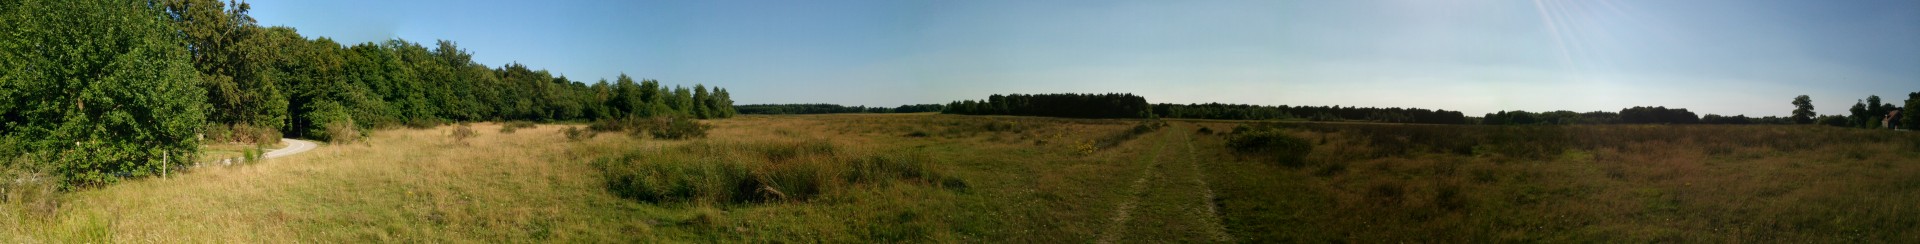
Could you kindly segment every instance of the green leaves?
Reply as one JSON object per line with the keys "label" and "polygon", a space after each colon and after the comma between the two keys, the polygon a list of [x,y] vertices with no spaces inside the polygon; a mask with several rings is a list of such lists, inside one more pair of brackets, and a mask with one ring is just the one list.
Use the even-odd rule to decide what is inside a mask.
{"label": "green leaves", "polygon": [[1794,98],[1792,102],[1795,108],[1792,112],[1792,119],[1799,124],[1805,124],[1812,123],[1815,116],[1814,107],[1811,103],[1810,97],[1806,95],[1801,95]]}
{"label": "green leaves", "polygon": [[187,53],[157,10],[138,3],[103,1],[58,2],[25,1],[3,13],[9,38],[0,47],[0,56],[9,67],[0,90],[12,106],[0,107],[0,118],[7,119],[0,132],[11,140],[24,141],[23,151],[40,161],[53,162],[54,170],[68,187],[110,183],[121,178],[147,175],[160,170],[163,156],[189,160],[198,148],[194,135],[195,129],[204,122],[205,92],[197,86],[200,78],[190,65]]}

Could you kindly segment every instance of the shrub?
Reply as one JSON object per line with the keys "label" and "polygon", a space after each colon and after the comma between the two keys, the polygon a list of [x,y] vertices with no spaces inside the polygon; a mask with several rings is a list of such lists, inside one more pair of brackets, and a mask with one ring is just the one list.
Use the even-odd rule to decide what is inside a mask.
{"label": "shrub", "polygon": [[347,121],[339,121],[327,124],[325,129],[327,140],[333,143],[347,143],[359,141],[361,138],[361,134],[356,126],[349,120]]}
{"label": "shrub", "polygon": [[701,138],[706,137],[706,131],[712,127],[689,118],[683,117],[672,117],[656,120],[658,124],[650,130],[650,134],[656,138],[678,140],[684,139]]}
{"label": "shrub", "polygon": [[1211,135],[1215,132],[1214,131],[1208,127],[1203,126],[1198,129],[1197,129],[1196,133],[1204,135]]}
{"label": "shrub", "polygon": [[261,155],[263,154],[261,149],[257,147],[252,148],[247,148],[242,150],[243,158],[242,162],[254,162],[260,159]]}
{"label": "shrub", "polygon": [[308,126],[304,134],[315,139],[337,143],[350,142],[357,138],[359,132],[355,122],[348,109],[336,102],[324,100],[313,103],[314,111],[304,115]]}
{"label": "shrub", "polygon": [[460,142],[468,138],[476,137],[478,133],[469,126],[465,124],[461,124],[453,129],[450,135],[456,142]]}
{"label": "shrub", "polygon": [[510,134],[514,132],[518,129],[525,128],[531,128],[535,127],[535,124],[531,122],[521,121],[517,121],[513,122],[509,122],[502,125],[500,132],[504,134]]}
{"label": "shrub", "polygon": [[1312,151],[1312,144],[1306,140],[1291,136],[1280,130],[1274,129],[1268,129],[1235,134],[1226,144],[1236,152],[1262,154],[1270,156],[1279,164],[1284,166],[1295,167],[1304,165],[1306,155]]}
{"label": "shrub", "polygon": [[563,130],[563,131],[567,138],[571,141],[583,141],[591,138],[597,135],[597,133],[589,129],[583,129],[576,127],[570,126]]}
{"label": "shrub", "polygon": [[207,142],[220,142],[231,141],[233,137],[233,134],[229,127],[221,124],[206,124],[201,130],[201,134]]}
{"label": "shrub", "polygon": [[930,134],[924,131],[914,131],[905,135],[905,136],[910,137],[928,137],[931,135]]}
{"label": "shrub", "polygon": [[433,119],[421,118],[413,118],[405,121],[405,126],[410,128],[417,129],[426,129],[435,127],[444,123],[438,120]]}
{"label": "shrub", "polygon": [[597,132],[607,132],[622,131],[630,129],[634,129],[645,128],[646,120],[630,117],[628,118],[623,118],[603,119],[595,121],[588,126],[588,129]]}
{"label": "shrub", "polygon": [[270,144],[278,142],[283,136],[278,130],[270,127],[257,127],[242,123],[244,124],[237,124],[232,126],[231,132],[233,136],[233,142],[249,143],[258,145],[263,144]]}

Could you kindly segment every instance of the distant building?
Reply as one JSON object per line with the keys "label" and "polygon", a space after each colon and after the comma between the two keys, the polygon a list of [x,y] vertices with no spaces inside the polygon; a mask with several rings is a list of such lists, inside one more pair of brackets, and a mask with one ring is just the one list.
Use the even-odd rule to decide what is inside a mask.
{"label": "distant building", "polygon": [[1900,110],[1891,110],[1888,114],[1883,120],[1883,127],[1897,130],[1900,123],[1899,116]]}

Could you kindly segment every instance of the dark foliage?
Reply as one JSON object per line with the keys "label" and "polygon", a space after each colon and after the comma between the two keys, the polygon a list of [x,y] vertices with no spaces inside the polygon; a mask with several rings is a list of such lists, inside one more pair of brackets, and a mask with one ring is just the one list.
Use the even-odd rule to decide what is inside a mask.
{"label": "dark foliage", "polygon": [[1303,166],[1306,160],[1306,156],[1311,152],[1313,145],[1307,140],[1292,136],[1279,129],[1272,128],[1241,131],[1233,134],[1228,138],[1227,146],[1237,152],[1262,155],[1273,158],[1274,162],[1282,166],[1295,167]]}
{"label": "dark foliage", "polygon": [[1082,118],[1144,118],[1151,115],[1150,106],[1143,97],[1130,94],[1111,93],[1107,94],[1031,94],[993,95],[984,101],[965,100],[949,103],[943,112],[949,114],[982,115],[1014,115]]}
{"label": "dark foliage", "polygon": [[1401,123],[1447,124],[1467,124],[1467,119],[1460,111],[1433,110],[1414,108],[1390,108],[1326,106],[1271,106],[1235,104],[1206,103],[1208,104],[1154,104],[1153,113],[1163,118],[1220,119],[1231,120],[1305,119],[1319,121],[1363,121]]}
{"label": "dark foliage", "polygon": [[201,74],[193,66],[194,57],[160,6],[138,1],[82,1],[0,1],[0,143],[0,163],[22,162],[35,165],[0,165],[0,169],[19,166],[48,171],[63,189],[106,184],[127,178],[161,174],[169,162],[190,161],[200,148],[197,132],[205,126],[208,104]]}
{"label": "dark foliage", "polygon": [[735,105],[734,109],[741,114],[820,114],[843,113],[902,113],[935,112],[942,111],[946,105],[932,104],[904,105],[894,108],[855,106],[847,106],[832,104],[753,104],[749,105]]}
{"label": "dark foliage", "polygon": [[1698,123],[1700,119],[1697,115],[1683,108],[1668,109],[1663,106],[1659,107],[1635,107],[1624,109],[1619,113],[1622,123],[1635,124],[1687,124]]}
{"label": "dark foliage", "polygon": [[707,132],[712,126],[702,124],[695,120],[683,117],[672,117],[655,119],[655,124],[648,132],[655,138],[677,140],[699,138],[705,137]]}
{"label": "dark foliage", "polygon": [[1523,111],[1501,111],[1488,114],[1481,119],[1481,124],[1492,125],[1558,125],[1581,124],[1694,124],[1698,123],[1715,124],[1788,124],[1793,122],[1787,118],[1775,117],[1751,118],[1743,115],[1725,116],[1710,114],[1703,118],[1685,109],[1670,109],[1663,107],[1633,107],[1624,109],[1619,113],[1599,111],[1580,113],[1565,110],[1539,113]]}

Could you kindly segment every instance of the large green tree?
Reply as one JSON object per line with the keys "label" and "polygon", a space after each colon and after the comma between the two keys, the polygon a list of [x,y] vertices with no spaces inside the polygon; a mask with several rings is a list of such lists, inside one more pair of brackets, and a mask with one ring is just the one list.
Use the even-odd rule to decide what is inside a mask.
{"label": "large green tree", "polygon": [[1881,121],[1886,115],[1888,111],[1882,103],[1881,98],[1876,95],[1870,95],[1866,100],[1866,112],[1864,117],[1866,124],[1865,128],[1878,128],[1882,127]]}
{"label": "large green tree", "polygon": [[1909,96],[1904,103],[1904,107],[1901,113],[1901,129],[1912,129],[1920,126],[1920,92],[1913,92],[1908,94]]}
{"label": "large green tree", "polygon": [[1848,118],[1850,121],[1850,126],[1865,128],[1869,128],[1868,121],[1868,110],[1865,102],[1857,100],[1856,104],[1849,108],[1849,114]]}
{"label": "large green tree", "polygon": [[694,118],[705,119],[713,117],[710,110],[711,103],[709,95],[704,85],[700,84],[696,84],[693,89],[692,101],[696,104],[689,107]]}
{"label": "large green tree", "polygon": [[1800,95],[1793,99],[1792,103],[1795,107],[1791,114],[1793,121],[1798,124],[1808,124],[1814,122],[1815,112],[1809,96],[1805,95]]}
{"label": "large green tree", "polygon": [[142,2],[94,0],[68,1],[22,0],[0,4],[0,88],[0,137],[16,142],[18,155],[0,155],[10,157],[27,157],[46,164],[69,186],[110,183],[124,177],[157,174],[170,162],[191,161],[199,147],[194,132],[205,121],[206,95],[198,85],[200,78],[183,41],[175,33],[162,9]]}
{"label": "large green tree", "polygon": [[228,124],[246,124],[275,128],[283,127],[288,115],[286,100],[281,89],[265,69],[275,53],[258,40],[260,29],[248,13],[250,6],[246,3],[224,3],[218,0],[166,0],[159,1],[177,34],[184,38],[192,62],[203,78],[200,85],[205,91],[211,107],[206,111],[209,122]]}

